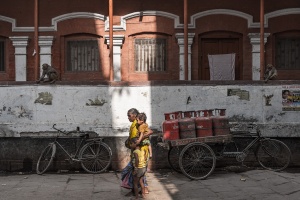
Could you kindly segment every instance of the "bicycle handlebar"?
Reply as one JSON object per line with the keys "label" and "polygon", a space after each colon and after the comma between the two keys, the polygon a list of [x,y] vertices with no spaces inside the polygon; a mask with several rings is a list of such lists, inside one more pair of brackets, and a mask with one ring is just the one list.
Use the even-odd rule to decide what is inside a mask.
{"label": "bicycle handlebar", "polygon": [[61,133],[68,135],[70,132],[64,131],[55,127],[57,125],[55,124],[54,123],[52,128],[56,130]]}
{"label": "bicycle handlebar", "polygon": [[[52,128],[58,131],[58,132],[62,133],[66,135],[70,134],[72,131],[67,132],[69,131],[64,131],[55,127],[57,125],[55,124],[54,123]],[[89,134],[82,131],[76,131],[83,134],[80,135],[80,137],[89,138]]]}

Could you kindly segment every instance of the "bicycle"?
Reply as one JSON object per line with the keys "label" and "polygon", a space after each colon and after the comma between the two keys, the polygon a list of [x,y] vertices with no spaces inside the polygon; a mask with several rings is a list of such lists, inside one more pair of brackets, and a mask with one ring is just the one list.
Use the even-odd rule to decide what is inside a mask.
{"label": "bicycle", "polygon": [[111,149],[107,144],[103,142],[103,138],[96,137],[94,138],[89,138],[89,133],[80,132],[81,141],[79,146],[78,146],[74,155],[71,154],[57,141],[60,133],[67,135],[71,133],[71,132],[64,131],[56,128],[56,124],[54,124],[52,128],[58,132],[53,142],[49,143],[47,147],[43,150],[38,160],[36,170],[37,174],[41,175],[41,174],[45,173],[52,163],[56,153],[57,146],[60,147],[67,156],[70,162],[80,162],[82,167],[86,172],[91,173],[99,173],[103,172],[110,166],[112,157],[112,153]]}
{"label": "bicycle", "polygon": [[[260,131],[256,125],[256,135],[250,135],[253,139],[244,149],[240,151],[235,141],[232,140],[233,134],[198,138],[192,138],[169,141],[170,148],[168,154],[168,161],[170,165],[175,171],[180,172],[191,179],[195,179],[197,180],[206,178],[213,172],[216,165],[216,160],[225,157],[235,157],[238,162],[243,162],[245,158],[249,155],[251,149],[253,149],[257,160],[262,168],[274,171],[281,171],[288,167],[291,159],[291,152],[288,146],[284,143],[276,139],[266,138],[261,136]],[[211,146],[216,146],[216,144],[220,144],[221,150],[212,149]],[[231,144],[234,148],[234,150],[228,150]]]}

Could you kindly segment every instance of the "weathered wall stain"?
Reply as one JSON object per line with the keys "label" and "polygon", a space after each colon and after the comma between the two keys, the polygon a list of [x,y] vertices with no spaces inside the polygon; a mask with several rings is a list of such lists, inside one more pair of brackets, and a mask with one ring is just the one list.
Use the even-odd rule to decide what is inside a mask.
{"label": "weathered wall stain", "polygon": [[274,95],[273,94],[271,95],[263,95],[263,96],[265,99],[265,105],[268,106],[272,106],[271,101],[271,100]]}
{"label": "weathered wall stain", "polygon": [[11,130],[5,125],[0,125],[0,137],[13,137],[14,136],[14,132]]}
{"label": "weathered wall stain", "polygon": [[51,93],[47,92],[42,92],[38,94],[39,96],[34,102],[34,103],[38,103],[46,105],[52,105],[52,102],[53,98]]}
{"label": "weathered wall stain", "polygon": [[279,116],[283,116],[287,114],[283,112],[278,114]]}
{"label": "weathered wall stain", "polygon": [[[137,108],[141,112],[145,112],[148,118],[147,122],[152,129],[162,133],[162,123],[164,120],[164,113],[168,113],[178,111],[195,111],[211,109],[226,109],[226,116],[231,122],[244,123],[257,123],[263,125],[262,133],[272,137],[275,134],[280,133],[286,137],[290,137],[296,133],[300,137],[297,126],[300,120],[299,112],[293,111],[286,112],[282,110],[282,95],[283,85],[277,85],[197,85],[151,86],[126,86],[122,87],[106,86],[74,86],[70,85],[44,86],[19,86],[0,87],[0,98],[2,101],[0,107],[0,125],[6,125],[13,132],[15,137],[19,137],[21,132],[41,132],[50,131],[53,124],[63,127],[67,130],[72,130],[78,126],[84,131],[90,130],[95,132],[101,136],[124,136],[128,135],[129,122],[127,116],[127,110],[133,107]],[[288,129],[285,125],[275,132],[269,131],[278,124],[286,124],[294,129]],[[271,102],[272,106],[266,106],[266,102],[263,95],[273,95]],[[241,100],[244,96],[238,97],[241,91],[249,94],[249,100]],[[234,96],[228,96],[228,89],[237,89],[237,95],[229,94]]]}
{"label": "weathered wall stain", "polygon": [[149,96],[148,95],[148,93],[146,92],[141,92],[141,94],[145,97]]}
{"label": "weathered wall stain", "polygon": [[98,100],[100,99],[97,98],[99,97],[95,98],[95,100],[88,99],[89,101],[90,102],[86,103],[86,106],[103,106],[106,102],[107,104],[107,101],[103,99]]}
{"label": "weathered wall stain", "polygon": [[0,111],[0,116],[8,116],[8,115],[17,117],[18,118],[27,118],[31,120],[32,118],[32,112],[26,109],[25,108],[25,107],[21,105],[19,106],[9,107],[3,106],[2,110],[1,108]]}
{"label": "weathered wall stain", "polygon": [[227,96],[238,96],[241,100],[245,100],[250,101],[250,98],[249,91],[238,89],[228,89],[227,92]]}
{"label": "weathered wall stain", "polygon": [[267,121],[271,121],[274,117],[272,114],[271,116],[267,116],[266,119]]}
{"label": "weathered wall stain", "polygon": [[229,121],[236,121],[243,122],[247,122],[252,123],[257,122],[260,120],[250,117],[249,118],[244,116],[245,115],[235,115],[231,117],[230,116]]}
{"label": "weathered wall stain", "polygon": [[32,119],[31,112],[27,111],[23,106],[17,106],[12,110],[12,114],[18,117],[19,118],[23,118],[23,117],[27,118]]}

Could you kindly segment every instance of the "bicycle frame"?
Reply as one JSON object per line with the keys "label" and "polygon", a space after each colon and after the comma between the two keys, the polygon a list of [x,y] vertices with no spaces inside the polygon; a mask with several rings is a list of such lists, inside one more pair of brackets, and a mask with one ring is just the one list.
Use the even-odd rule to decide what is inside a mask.
{"label": "bicycle frame", "polygon": [[59,142],[55,140],[53,143],[60,147],[60,149],[64,150],[63,151],[69,158],[70,159],[73,161],[77,161],[77,162],[81,160],[77,159],[76,158],[78,157],[79,151],[83,143],[84,139],[82,139],[79,146],[78,146],[74,155],[70,154]]}
{"label": "bicycle frame", "polygon": [[259,141],[263,139],[267,139],[263,137],[261,137],[260,132],[257,128],[257,134],[256,136],[252,136],[252,137],[256,137],[241,151],[239,151],[239,150],[235,142],[234,141],[235,147],[237,151],[225,151],[226,147],[226,143],[223,150],[221,154],[222,157],[222,155],[227,156],[236,156],[240,154],[244,154],[245,156],[248,155],[249,150]]}
{"label": "bicycle frame", "polygon": [[63,131],[59,129],[55,128],[56,123],[55,125],[54,123],[53,128],[54,129],[56,130],[60,133],[58,133],[56,137],[54,142],[52,143],[55,144],[61,148],[59,149],[62,149],[64,153],[68,156],[71,161],[75,161],[78,162],[81,160],[77,159],[75,158],[77,158],[83,143],[87,141],[86,136],[87,138],[87,134],[83,135],[85,136],[85,138],[81,139],[79,146],[78,146],[74,155],[70,154],[57,140],[59,137],[59,135],[58,134],[61,133],[66,134],[66,135],[70,132]]}

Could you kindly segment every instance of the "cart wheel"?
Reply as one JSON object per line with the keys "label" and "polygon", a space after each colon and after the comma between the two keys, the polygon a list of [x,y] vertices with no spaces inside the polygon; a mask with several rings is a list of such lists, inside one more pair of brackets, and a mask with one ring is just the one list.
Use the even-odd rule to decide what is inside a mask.
{"label": "cart wheel", "polygon": [[213,171],[215,167],[216,163],[216,158],[214,153],[212,149],[207,145],[203,143],[197,142],[193,142],[195,143],[191,143],[184,147],[180,154],[179,161],[179,165],[182,172],[184,174],[189,178],[198,180],[207,178]]}
{"label": "cart wheel", "polygon": [[179,164],[179,160],[180,152],[182,151],[183,147],[184,146],[174,146],[176,147],[172,147],[169,149],[168,156],[168,160],[169,164],[173,170],[175,170],[177,172],[181,173],[181,172]]}

